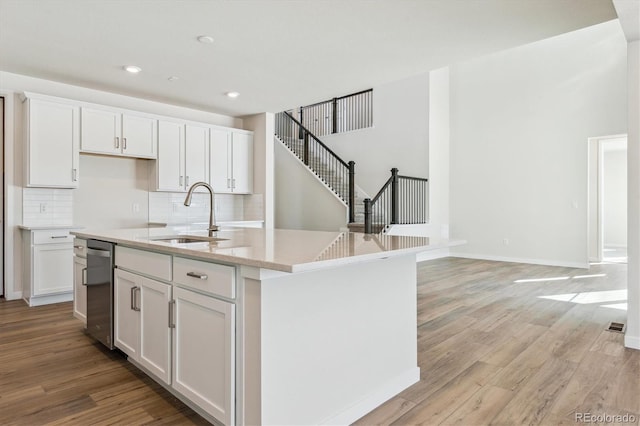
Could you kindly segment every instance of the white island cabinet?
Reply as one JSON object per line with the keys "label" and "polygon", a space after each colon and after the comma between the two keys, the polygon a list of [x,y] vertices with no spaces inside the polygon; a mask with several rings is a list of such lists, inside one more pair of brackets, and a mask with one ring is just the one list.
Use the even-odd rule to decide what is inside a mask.
{"label": "white island cabinet", "polygon": [[[171,391],[210,421],[229,425],[350,424],[420,379],[420,370],[417,364],[416,253],[451,246],[452,242],[430,238],[270,229],[223,229],[217,232],[215,241],[181,243],[166,237],[180,233],[199,234],[182,228],[149,228],[145,229],[77,232],[78,236],[116,243],[117,318],[132,329],[119,347],[134,354],[128,347],[134,347],[147,332],[144,322],[145,301],[143,280],[134,275],[159,281],[172,289],[169,296],[158,298],[156,323],[163,325],[152,335],[164,336],[171,330]],[[140,360],[143,349],[129,359],[158,379]],[[153,263],[149,260],[159,256],[170,257],[172,262]]]}

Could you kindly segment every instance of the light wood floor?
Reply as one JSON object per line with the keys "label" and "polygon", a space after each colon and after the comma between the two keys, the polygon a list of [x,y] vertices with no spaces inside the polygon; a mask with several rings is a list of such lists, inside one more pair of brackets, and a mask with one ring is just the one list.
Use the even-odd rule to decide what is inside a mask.
{"label": "light wood floor", "polygon": [[622,334],[605,331],[610,321],[626,322],[626,311],[619,309],[626,299],[626,264],[592,265],[590,270],[449,258],[418,264],[418,360],[422,380],[360,420],[356,424],[430,425],[449,424],[472,425],[545,425],[576,424],[576,413],[583,413],[634,416],[636,426],[640,418],[640,351],[624,349]]}
{"label": "light wood floor", "polygon": [[[640,416],[640,351],[624,349],[621,334],[603,331],[610,321],[625,322],[625,311],[607,305],[619,305],[626,285],[626,264],[595,265],[589,270],[549,267],[448,258],[418,264],[418,362],[421,368],[421,381],[360,420],[358,424],[436,425],[441,424],[481,425],[575,424],[575,412],[634,415],[637,426]],[[67,425],[204,424],[204,420],[117,354],[104,350],[81,332],[81,323],[72,317],[70,303],[28,309],[22,301],[0,302],[0,424],[32,425],[51,424]]]}

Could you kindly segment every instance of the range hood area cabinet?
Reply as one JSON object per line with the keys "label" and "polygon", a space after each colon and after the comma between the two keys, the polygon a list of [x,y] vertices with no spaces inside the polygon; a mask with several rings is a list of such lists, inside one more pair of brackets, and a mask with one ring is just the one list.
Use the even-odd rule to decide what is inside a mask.
{"label": "range hood area cabinet", "polygon": [[79,177],[79,107],[70,103],[60,101],[55,98],[25,93],[24,107],[26,147],[25,160],[25,181],[27,187],[77,188]]}
{"label": "range hood area cabinet", "polygon": [[227,129],[211,129],[210,167],[210,184],[216,193],[228,193],[249,194],[253,192],[253,133],[246,131]]}
{"label": "range hood area cabinet", "polygon": [[141,113],[136,113],[118,109],[93,107],[81,107],[81,152],[141,158],[155,159],[157,155],[157,118]]}
{"label": "range hood area cabinet", "polygon": [[216,193],[231,193],[248,194],[253,192],[253,132],[244,130],[209,126],[203,124],[166,120],[160,120],[158,126],[158,157],[152,168],[156,191],[185,192],[194,182],[201,181],[210,183]]}

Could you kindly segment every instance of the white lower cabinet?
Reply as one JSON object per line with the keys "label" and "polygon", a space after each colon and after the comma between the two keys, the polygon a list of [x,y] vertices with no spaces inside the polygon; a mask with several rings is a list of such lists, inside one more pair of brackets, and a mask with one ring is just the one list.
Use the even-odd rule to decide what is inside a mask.
{"label": "white lower cabinet", "polygon": [[170,352],[171,348],[171,330],[169,326],[169,305],[171,301],[171,285],[163,283],[126,271],[115,269],[114,274],[114,285],[115,315],[114,334],[115,346],[121,350],[155,376],[166,384],[170,384],[171,374]]}
{"label": "white lower cabinet", "polygon": [[23,296],[30,306],[35,306],[72,300],[74,287],[73,246],[73,239],[68,229],[36,230],[24,229],[23,234],[25,239],[24,250],[24,268],[23,275],[24,279]]}
{"label": "white lower cabinet", "polygon": [[234,424],[234,414],[235,388],[234,384],[235,330],[235,304],[177,287],[174,290],[175,310],[174,314],[173,371],[173,388],[185,396],[207,412],[226,425]]}
{"label": "white lower cabinet", "polygon": [[114,345],[128,355],[129,359],[169,386],[175,394],[184,398],[221,423],[231,425],[235,423],[235,302],[235,267],[125,247],[117,246],[115,251],[114,290]]}
{"label": "white lower cabinet", "polygon": [[74,256],[73,261],[74,300],[73,307],[74,311],[73,312],[75,317],[83,321],[86,327],[86,287],[84,283],[85,272],[87,264],[86,258]]}

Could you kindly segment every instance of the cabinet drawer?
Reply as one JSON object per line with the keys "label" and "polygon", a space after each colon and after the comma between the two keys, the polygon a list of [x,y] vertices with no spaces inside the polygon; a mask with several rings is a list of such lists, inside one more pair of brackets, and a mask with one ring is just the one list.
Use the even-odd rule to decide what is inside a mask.
{"label": "cabinet drawer", "polygon": [[171,268],[171,256],[169,255],[152,252],[144,250],[132,249],[127,247],[115,246],[115,265],[136,272],[163,280],[171,281],[172,277]]}
{"label": "cabinet drawer", "polygon": [[76,238],[73,240],[74,248],[74,255],[78,257],[85,258],[86,258],[87,240],[83,239]]}
{"label": "cabinet drawer", "polygon": [[37,245],[38,244],[48,244],[73,243],[73,236],[69,234],[69,229],[62,229],[58,230],[43,230],[33,231],[33,243]]}
{"label": "cabinet drawer", "polygon": [[235,299],[235,268],[231,266],[217,264],[182,258],[174,256],[173,260],[174,278],[174,282],[195,290],[231,299]]}

